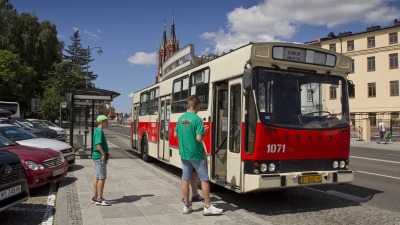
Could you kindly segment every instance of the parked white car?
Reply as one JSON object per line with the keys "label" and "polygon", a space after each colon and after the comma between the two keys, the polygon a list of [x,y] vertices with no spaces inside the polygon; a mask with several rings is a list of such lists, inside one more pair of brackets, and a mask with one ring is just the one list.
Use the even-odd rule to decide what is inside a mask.
{"label": "parked white car", "polygon": [[38,122],[57,132],[57,139],[61,141],[66,141],[66,131],[62,128],[47,120],[33,119],[27,119],[28,121],[37,122]]}
{"label": "parked white car", "polygon": [[52,139],[40,138],[31,133],[28,132],[13,125],[7,124],[0,124],[0,135],[12,140],[24,146],[28,146],[33,147],[50,149],[61,152],[65,158],[69,165],[75,164],[75,153],[71,146],[64,142]]}

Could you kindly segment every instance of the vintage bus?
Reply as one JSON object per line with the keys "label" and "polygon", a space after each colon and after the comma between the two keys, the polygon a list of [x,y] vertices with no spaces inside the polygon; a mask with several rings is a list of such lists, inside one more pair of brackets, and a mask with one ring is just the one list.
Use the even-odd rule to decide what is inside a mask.
{"label": "vintage bus", "polygon": [[350,140],[348,91],[351,86],[347,79],[347,75],[351,70],[351,59],[343,55],[317,47],[287,43],[250,43],[223,55],[212,59],[195,56],[192,44],[176,53],[163,64],[162,76],[158,83],[133,93],[131,133],[131,144],[141,155],[144,162],[155,159],[181,168],[178,143],[173,134],[178,119],[187,109],[187,98],[191,95],[198,95],[202,101],[201,108],[198,114],[210,128],[204,141],[210,182],[241,193],[324,184],[340,184],[353,182],[354,172],[349,169],[349,158]]}

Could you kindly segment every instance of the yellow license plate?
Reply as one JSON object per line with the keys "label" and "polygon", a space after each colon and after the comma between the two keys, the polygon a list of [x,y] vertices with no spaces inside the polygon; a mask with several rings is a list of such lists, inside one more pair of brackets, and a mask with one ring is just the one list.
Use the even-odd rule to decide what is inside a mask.
{"label": "yellow license plate", "polygon": [[322,176],[318,175],[314,175],[316,176],[303,176],[299,177],[299,184],[303,184],[316,183],[321,183],[322,181]]}

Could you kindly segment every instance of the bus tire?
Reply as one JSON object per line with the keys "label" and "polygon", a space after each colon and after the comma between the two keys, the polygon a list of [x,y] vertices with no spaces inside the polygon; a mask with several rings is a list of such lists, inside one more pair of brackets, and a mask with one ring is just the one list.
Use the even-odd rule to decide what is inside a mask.
{"label": "bus tire", "polygon": [[141,144],[141,152],[142,160],[146,162],[151,162],[151,156],[149,156],[148,149],[148,142],[146,137],[143,137]]}

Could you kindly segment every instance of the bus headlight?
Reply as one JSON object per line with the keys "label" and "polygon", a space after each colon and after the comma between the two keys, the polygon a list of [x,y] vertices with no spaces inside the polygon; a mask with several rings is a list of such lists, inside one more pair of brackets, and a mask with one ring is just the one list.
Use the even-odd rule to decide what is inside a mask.
{"label": "bus headlight", "polygon": [[345,165],[345,161],[340,161],[340,164],[339,165],[341,169],[345,168],[346,164]]}
{"label": "bus headlight", "polygon": [[276,167],[274,163],[270,163],[268,169],[271,173],[272,172],[275,171]]}
{"label": "bus headlight", "polygon": [[259,174],[259,169],[254,169],[254,173],[257,174]]}
{"label": "bus headlight", "polygon": [[338,161],[334,161],[333,164],[333,168],[336,169],[337,169],[339,165]]}
{"label": "bus headlight", "polygon": [[261,172],[263,172],[263,173],[267,171],[267,165],[264,163],[262,163],[260,167]]}

